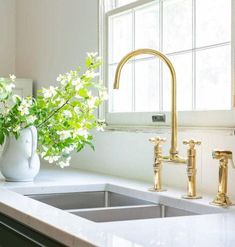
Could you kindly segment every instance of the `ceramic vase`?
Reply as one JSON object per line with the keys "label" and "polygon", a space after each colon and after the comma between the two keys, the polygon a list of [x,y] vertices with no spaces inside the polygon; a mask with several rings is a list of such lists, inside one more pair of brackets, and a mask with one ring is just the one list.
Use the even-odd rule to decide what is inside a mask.
{"label": "ceramic vase", "polygon": [[8,137],[4,146],[1,158],[0,159],[0,169],[3,176],[5,177],[6,181],[17,182],[25,182],[32,181],[38,173],[40,168],[40,162],[38,154],[36,153],[37,145],[37,129],[33,126],[27,128],[22,130],[19,138],[17,139],[13,136]]}

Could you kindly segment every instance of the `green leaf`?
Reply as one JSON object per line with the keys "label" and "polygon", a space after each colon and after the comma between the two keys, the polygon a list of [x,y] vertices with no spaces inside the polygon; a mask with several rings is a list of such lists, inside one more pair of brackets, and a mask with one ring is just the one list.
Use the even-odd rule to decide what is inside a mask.
{"label": "green leaf", "polygon": [[88,97],[88,94],[86,89],[82,88],[78,91],[78,93],[79,95],[84,98]]}
{"label": "green leaf", "polygon": [[94,152],[95,150],[95,145],[94,147],[93,143],[89,143],[89,145]]}
{"label": "green leaf", "polygon": [[4,145],[3,144],[5,140],[5,136],[2,130],[0,133],[0,145]]}

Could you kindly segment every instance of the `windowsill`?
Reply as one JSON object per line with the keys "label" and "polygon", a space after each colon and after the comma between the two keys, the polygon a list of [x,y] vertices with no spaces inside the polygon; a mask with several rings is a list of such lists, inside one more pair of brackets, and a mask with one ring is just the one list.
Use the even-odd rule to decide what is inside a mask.
{"label": "windowsill", "polygon": [[[104,129],[105,132],[113,132],[117,131],[118,132],[122,132],[149,133],[153,133],[153,132],[157,134],[170,133],[171,131],[171,127],[169,126],[155,126],[133,125],[107,125]],[[213,133],[223,133],[229,135],[235,135],[235,127],[212,127],[206,126],[208,127],[197,126],[191,127],[193,126],[179,126],[178,128],[178,132],[183,132],[190,131],[204,133],[212,132]]]}
{"label": "windowsill", "polygon": [[[177,112],[178,118],[177,116],[179,129],[183,130],[187,129],[193,130],[197,129],[204,130],[235,130],[235,109],[231,110],[205,111],[193,111],[195,112],[181,111]],[[107,113],[101,118],[105,118],[108,125],[108,129],[121,129],[137,131],[141,130],[152,130],[161,129],[167,130],[171,125],[171,112],[165,112],[165,122],[161,122],[155,123],[152,122],[152,116],[156,115],[156,112],[145,112],[135,113]]]}

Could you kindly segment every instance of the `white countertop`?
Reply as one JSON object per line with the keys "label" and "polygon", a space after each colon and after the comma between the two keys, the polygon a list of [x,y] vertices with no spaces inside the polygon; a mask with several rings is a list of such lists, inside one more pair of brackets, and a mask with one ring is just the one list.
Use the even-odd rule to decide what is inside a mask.
{"label": "white countertop", "polygon": [[[205,196],[201,199],[192,201],[181,199],[182,191],[170,189],[166,192],[156,193],[148,192],[149,184],[137,181],[108,176],[86,172],[75,169],[65,169],[43,168],[33,183],[17,183],[7,182],[0,176],[0,212],[10,216],[19,221],[63,243],[68,246],[91,246],[124,247],[159,246],[163,247],[206,247],[210,246],[217,247],[235,247],[235,210],[232,206],[230,209],[223,209],[209,205],[209,202],[214,198],[211,196]],[[170,206],[174,206],[183,209],[187,209],[200,214],[205,213],[212,213],[214,214],[166,218],[99,223],[93,222],[21,195],[22,194],[36,194],[62,192],[91,191],[101,191],[107,190],[132,196],[157,203],[159,202]]]}

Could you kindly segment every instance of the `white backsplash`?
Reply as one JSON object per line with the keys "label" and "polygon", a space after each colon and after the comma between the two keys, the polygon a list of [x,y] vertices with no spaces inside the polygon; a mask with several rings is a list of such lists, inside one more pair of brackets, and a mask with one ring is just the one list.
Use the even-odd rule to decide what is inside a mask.
{"label": "white backsplash", "polygon": [[[74,155],[72,162],[73,167],[77,167],[86,170],[109,174],[129,178],[137,179],[147,181],[152,181],[153,177],[153,146],[148,140],[150,137],[157,136],[158,134],[152,132],[143,133],[139,132],[117,131],[104,131],[106,132],[96,133],[94,137],[95,153],[88,147],[79,153]],[[181,156],[186,156],[188,147],[182,144],[182,140],[193,138],[202,141],[202,145],[197,147],[197,184],[198,192],[206,194],[216,194],[218,183],[218,177],[219,161],[212,159],[212,150],[217,148],[220,149],[227,149],[233,151],[235,156],[235,137],[232,130],[181,130],[178,134],[178,148]],[[168,186],[182,188],[186,188],[187,177],[185,165],[165,164],[163,166],[163,185]],[[228,192],[231,197],[235,199],[235,171],[229,164]],[[166,137],[167,141],[164,145],[164,154],[168,154],[170,139],[170,132],[168,131],[164,134],[159,134],[162,137]]]}

